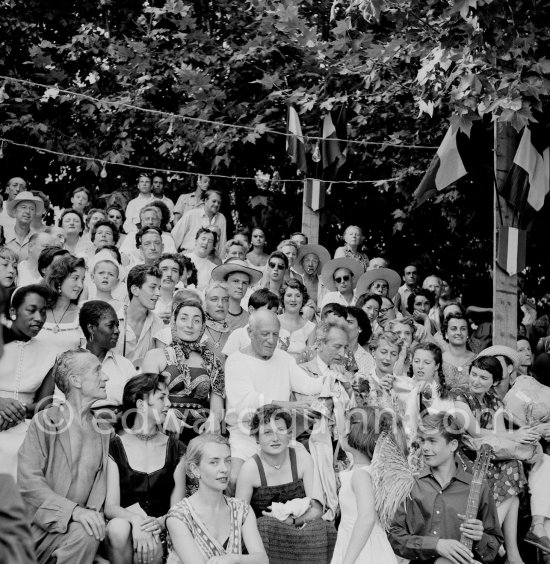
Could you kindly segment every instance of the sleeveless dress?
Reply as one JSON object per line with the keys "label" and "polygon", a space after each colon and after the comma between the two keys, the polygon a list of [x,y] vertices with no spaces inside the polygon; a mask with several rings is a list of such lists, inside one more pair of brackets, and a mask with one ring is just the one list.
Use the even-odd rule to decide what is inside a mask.
{"label": "sleeveless dress", "polygon": [[135,470],[130,466],[124,446],[119,436],[115,435],[110,439],[109,456],[118,466],[120,485],[120,505],[126,508],[138,502],[142,508],[151,517],[161,517],[167,514],[170,508],[170,496],[175,485],[173,475],[176,467],[185,453],[185,446],[175,438],[169,437],[166,446],[165,462],[163,467],[151,473],[147,473]]}
{"label": "sleeveless dress", "polygon": [[[518,495],[523,491],[527,481],[522,462],[518,460],[495,460],[490,463],[487,474],[487,479],[491,485],[494,499],[497,505],[501,503],[508,498]],[[504,404],[491,392],[485,394],[482,402],[469,391],[459,390],[453,390],[454,399],[467,404],[478,421],[481,429],[493,430],[493,419],[495,414]],[[463,448],[465,454],[471,461],[475,460],[476,453]]]}
{"label": "sleeveless dress", "polygon": [[167,372],[170,376],[170,381],[168,385],[169,397],[173,408],[177,409],[182,415],[187,426],[183,430],[179,438],[186,444],[198,434],[198,427],[209,415],[210,393],[216,393],[222,397],[225,396],[225,384],[223,371],[212,380],[205,367],[199,367],[179,366],[174,349],[170,346],[164,349],[167,365],[163,372]]}
{"label": "sleeveless dress", "polygon": [[282,328],[280,329],[279,338],[279,342],[288,340],[289,344],[286,352],[295,358],[299,357],[306,347],[309,336],[316,326],[313,322],[307,321],[303,327],[291,333],[287,330]]}
{"label": "sleeveless dress", "polygon": [[[339,494],[339,502],[341,510],[341,517],[335,549],[331,564],[339,564],[343,561],[351,539],[352,532],[357,516],[357,499],[352,488],[352,478],[354,473],[363,471],[370,474],[370,466],[361,468],[354,468],[340,473],[341,488]],[[359,564],[397,564],[397,559],[392,550],[386,534],[377,518],[371,533],[361,552],[355,562]]]}
{"label": "sleeveless dress", "polygon": [[289,448],[289,455],[293,482],[274,486],[268,486],[265,471],[259,455],[254,455],[253,459],[256,463],[260,475],[261,485],[254,489],[250,504],[257,518],[258,528],[269,559],[270,564],[285,564],[293,562],[317,564],[330,563],[336,539],[336,531],[332,522],[328,522],[320,519],[310,522],[299,528],[281,521],[271,516],[263,516],[262,512],[268,509],[273,502],[284,503],[294,499],[307,497],[302,479],[298,477],[298,473],[295,448]]}
{"label": "sleeveless dress", "polygon": [[[223,545],[218,542],[194,510],[187,497],[171,508],[166,518],[172,517],[176,518],[184,523],[192,534],[197,546],[207,561],[213,557],[229,554],[242,554],[242,527],[246,520],[250,510],[250,506],[240,499],[225,497],[226,502],[230,509],[230,533]],[[182,564],[174,550],[170,541],[169,543],[170,549],[167,564]]]}

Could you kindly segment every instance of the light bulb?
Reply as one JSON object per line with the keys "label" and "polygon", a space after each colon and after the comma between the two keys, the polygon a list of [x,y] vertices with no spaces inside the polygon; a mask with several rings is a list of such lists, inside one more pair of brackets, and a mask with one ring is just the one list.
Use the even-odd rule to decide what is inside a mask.
{"label": "light bulb", "polygon": [[320,152],[319,143],[316,143],[312,154],[312,158],[313,162],[317,163],[321,161],[321,156]]}
{"label": "light bulb", "polygon": [[103,167],[100,173],[100,177],[104,179],[105,178],[107,177],[106,165],[107,164],[103,163]]}

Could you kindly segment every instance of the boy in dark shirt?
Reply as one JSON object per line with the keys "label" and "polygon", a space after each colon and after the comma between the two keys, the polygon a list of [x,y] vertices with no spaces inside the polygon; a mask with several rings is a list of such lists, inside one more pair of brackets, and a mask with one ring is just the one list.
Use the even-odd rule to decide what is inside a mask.
{"label": "boy in dark shirt", "polygon": [[[436,563],[469,564],[477,561],[485,563],[493,562],[503,541],[495,504],[488,482],[483,482],[477,518],[465,520],[468,497],[473,476],[465,471],[460,461],[454,458],[462,438],[462,431],[452,416],[446,412],[424,416],[419,429],[419,437],[427,466],[416,478],[411,495],[397,511],[389,533],[389,539],[395,553],[404,558],[410,559],[412,563]],[[462,533],[473,542],[473,552],[459,542]]]}

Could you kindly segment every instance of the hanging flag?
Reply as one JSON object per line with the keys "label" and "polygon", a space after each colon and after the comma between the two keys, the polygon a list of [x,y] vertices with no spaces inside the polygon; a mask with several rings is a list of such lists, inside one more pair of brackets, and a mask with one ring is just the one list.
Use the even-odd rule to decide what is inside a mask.
{"label": "hanging flag", "polygon": [[325,115],[323,119],[322,134],[322,160],[323,170],[335,164],[335,171],[346,161],[347,146],[346,141],[347,138],[346,114],[344,106],[336,112],[330,112]]}
{"label": "hanging flag", "polygon": [[519,215],[521,225],[526,225],[532,217],[534,212],[540,210],[550,189],[550,142],[548,129],[535,126],[524,127],[523,133],[510,170],[506,179],[500,190],[501,195],[514,207]]}
{"label": "hanging flag", "polygon": [[467,174],[467,171],[461,155],[462,151],[459,148],[460,143],[469,141],[469,136],[458,129],[453,130],[453,126],[450,126],[445,136],[421,182],[413,195],[416,201],[416,206],[420,206],[439,191],[442,191]]}
{"label": "hanging flag", "polygon": [[526,268],[526,231],[513,227],[504,227],[500,226],[498,230],[497,261],[500,266],[512,277]]}
{"label": "hanging flag", "polygon": [[298,114],[293,106],[288,107],[287,125],[289,136],[287,136],[286,146],[286,150],[292,161],[297,165],[298,169],[304,172],[307,172],[307,165],[304,140],[303,138],[301,126]]}
{"label": "hanging flag", "polygon": [[313,211],[317,211],[323,208],[325,204],[325,183],[317,179],[306,179],[304,182],[304,201]]}

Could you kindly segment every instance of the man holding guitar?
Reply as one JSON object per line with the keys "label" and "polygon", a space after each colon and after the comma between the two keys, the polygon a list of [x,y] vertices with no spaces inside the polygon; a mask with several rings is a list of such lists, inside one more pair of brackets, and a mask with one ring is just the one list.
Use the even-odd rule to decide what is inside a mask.
{"label": "man holding guitar", "polygon": [[424,417],[418,430],[426,465],[416,478],[411,495],[397,511],[388,536],[395,553],[404,558],[411,560],[411,564],[429,563],[434,564],[471,564],[476,562],[489,563],[493,562],[503,541],[503,537],[489,484],[484,480],[490,457],[490,451],[481,450],[475,465],[473,476],[465,471],[462,463],[456,456],[462,437],[462,431],[452,416],[446,413],[438,413]]}

